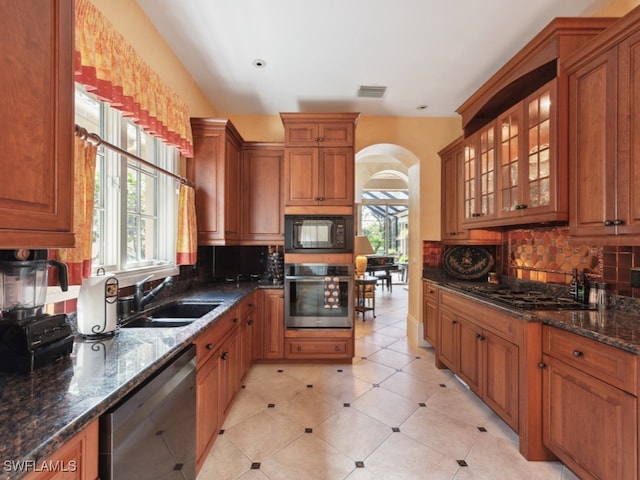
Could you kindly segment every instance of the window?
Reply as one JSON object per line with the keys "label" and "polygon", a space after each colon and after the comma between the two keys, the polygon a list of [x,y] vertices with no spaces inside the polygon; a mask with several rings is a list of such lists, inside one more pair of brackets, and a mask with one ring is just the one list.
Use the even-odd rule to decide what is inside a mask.
{"label": "window", "polygon": [[[92,260],[92,269],[104,268],[106,272],[117,273],[121,286],[131,284],[141,277],[153,273],[156,278],[175,274],[179,271],[175,265],[175,246],[178,185],[174,179],[144,164],[101,146],[98,150],[95,184]],[[177,171],[179,156],[177,149],[148,134],[119,111],[100,101],[77,84],[76,88],[75,123],[91,132],[96,133],[104,140],[148,162],[173,172]]]}

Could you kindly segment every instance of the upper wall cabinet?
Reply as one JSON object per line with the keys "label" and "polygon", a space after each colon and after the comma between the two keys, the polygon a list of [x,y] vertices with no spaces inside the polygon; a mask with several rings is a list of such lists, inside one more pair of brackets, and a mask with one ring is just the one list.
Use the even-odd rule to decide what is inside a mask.
{"label": "upper wall cabinet", "polygon": [[359,113],[281,113],[285,131],[284,188],[285,213],[318,213],[327,212],[328,207],[332,213],[352,214],[354,201],[354,132]]}
{"label": "upper wall cabinet", "polygon": [[640,240],[640,134],[640,19],[640,7],[638,7],[564,63],[569,75],[570,121],[569,142],[571,207],[570,216],[570,234],[585,241],[589,238],[601,244],[637,245]]}
{"label": "upper wall cabinet", "polygon": [[0,129],[2,133],[0,167],[3,177],[0,193],[0,248],[18,248],[73,247],[75,240],[72,223],[73,215],[73,108],[74,103],[73,60],[74,5],[72,0],[55,0],[44,2],[37,0],[24,0],[19,2],[4,2],[0,19],[0,85],[3,96],[0,106]]}
{"label": "upper wall cabinet", "polygon": [[456,244],[461,243],[466,244],[473,243],[488,244],[501,243],[501,236],[500,232],[477,229],[469,229],[462,225],[463,212],[462,207],[461,173],[465,156],[465,144],[464,139],[460,137],[439,152],[442,163],[442,182],[441,191],[442,197],[441,201],[442,209],[442,241],[447,244]]}
{"label": "upper wall cabinet", "polygon": [[557,18],[550,23],[457,110],[462,115],[465,143],[462,174],[463,190],[463,225],[467,228],[489,228],[541,222],[568,221],[567,132],[568,79],[559,62],[616,21],[608,18]]}
{"label": "upper wall cabinet", "polygon": [[242,244],[280,245],[284,243],[283,167],[284,161],[284,149],[282,144],[250,142],[246,142],[242,149],[241,178],[242,183],[241,236]]}
{"label": "upper wall cabinet", "polygon": [[242,138],[231,122],[227,119],[191,118],[194,147],[194,158],[188,161],[187,167],[188,177],[194,181],[196,186],[196,211],[198,227],[198,244],[203,245],[236,245],[240,243],[241,233],[241,184],[240,179]]}

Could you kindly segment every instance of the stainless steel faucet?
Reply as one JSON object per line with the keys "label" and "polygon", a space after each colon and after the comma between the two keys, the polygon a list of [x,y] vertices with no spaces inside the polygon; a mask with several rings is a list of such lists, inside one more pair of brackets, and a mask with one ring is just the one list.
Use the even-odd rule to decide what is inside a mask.
{"label": "stainless steel faucet", "polygon": [[138,312],[142,311],[147,304],[154,298],[166,287],[173,285],[173,277],[166,277],[165,280],[145,295],[144,292],[144,284],[154,276],[150,275],[135,284],[134,304],[134,309]]}

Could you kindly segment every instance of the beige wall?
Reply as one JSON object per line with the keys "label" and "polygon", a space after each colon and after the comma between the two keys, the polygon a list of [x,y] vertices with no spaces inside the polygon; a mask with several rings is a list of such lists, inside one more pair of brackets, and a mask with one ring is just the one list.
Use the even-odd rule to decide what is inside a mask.
{"label": "beige wall", "polygon": [[635,7],[640,5],[640,0],[611,0],[592,16],[603,17],[609,16],[612,17],[618,17],[623,16]]}
{"label": "beige wall", "polygon": [[113,25],[116,29],[144,60],[162,79],[166,84],[175,91],[188,106],[192,116],[216,117],[217,113],[215,107],[211,104],[152,24],[138,5],[135,0],[90,0]]}

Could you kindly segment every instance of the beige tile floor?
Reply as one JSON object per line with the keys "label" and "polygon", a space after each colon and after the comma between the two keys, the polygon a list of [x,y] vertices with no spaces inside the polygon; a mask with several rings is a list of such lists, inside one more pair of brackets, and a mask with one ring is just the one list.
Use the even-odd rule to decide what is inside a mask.
{"label": "beige tile floor", "polygon": [[440,480],[576,480],[575,476],[559,462],[528,462],[519,454],[517,435],[448,371],[434,368],[434,349],[411,346],[406,337],[407,296],[406,285],[394,285],[393,292],[377,290],[376,319],[368,312],[364,323],[359,315],[356,325],[356,355],[352,363],[343,365],[287,364],[254,365],[248,374],[218,438],[199,475],[197,480],[378,480],[382,479],[417,480],[429,479]]}

